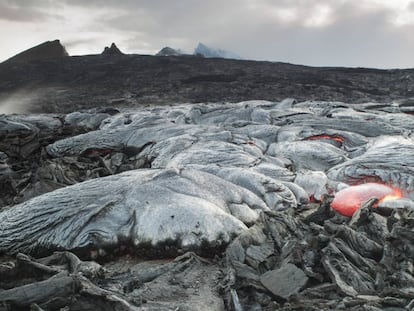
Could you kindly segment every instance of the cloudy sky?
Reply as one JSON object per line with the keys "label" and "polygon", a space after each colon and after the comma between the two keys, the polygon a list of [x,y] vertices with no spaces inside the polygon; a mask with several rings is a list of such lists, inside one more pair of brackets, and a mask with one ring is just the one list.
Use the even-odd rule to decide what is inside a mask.
{"label": "cloudy sky", "polygon": [[71,55],[100,53],[106,45],[115,42],[121,50],[127,53],[153,54],[165,45],[191,53],[199,41],[213,47],[232,51],[247,59],[279,61],[310,65],[333,65],[389,68],[414,67],[414,0],[138,0],[0,0],[0,62],[21,51],[47,40],[60,39]]}

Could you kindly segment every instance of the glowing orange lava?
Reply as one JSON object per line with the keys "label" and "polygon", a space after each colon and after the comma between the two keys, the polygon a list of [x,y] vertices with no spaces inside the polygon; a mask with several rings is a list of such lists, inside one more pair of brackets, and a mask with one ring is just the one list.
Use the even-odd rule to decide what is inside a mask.
{"label": "glowing orange lava", "polygon": [[309,137],[308,136],[307,140],[329,140],[337,142],[341,144],[343,144],[345,140],[343,137],[335,135],[317,135]]}
{"label": "glowing orange lava", "polygon": [[397,188],[393,188],[394,190],[394,194],[388,195],[379,200],[379,203],[383,203],[382,202],[395,200],[403,198],[403,194],[401,190]]}
{"label": "glowing orange lava", "polygon": [[402,191],[400,189],[391,187],[383,184],[377,183],[367,183],[346,188],[340,191],[335,195],[334,199],[331,204],[331,206],[334,210],[343,215],[351,217],[361,207],[363,203],[372,198],[376,198],[381,202],[398,199],[403,197]]}

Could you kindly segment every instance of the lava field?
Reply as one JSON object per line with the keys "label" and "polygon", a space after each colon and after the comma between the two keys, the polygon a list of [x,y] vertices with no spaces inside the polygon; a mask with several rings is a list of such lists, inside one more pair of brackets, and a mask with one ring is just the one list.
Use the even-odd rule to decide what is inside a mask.
{"label": "lava field", "polygon": [[127,107],[81,109],[74,112],[0,115],[0,303],[0,310],[286,310],[412,310],[414,306],[414,122],[412,101],[363,102],[296,100],[290,98],[280,101],[254,100],[232,103],[169,104]]}

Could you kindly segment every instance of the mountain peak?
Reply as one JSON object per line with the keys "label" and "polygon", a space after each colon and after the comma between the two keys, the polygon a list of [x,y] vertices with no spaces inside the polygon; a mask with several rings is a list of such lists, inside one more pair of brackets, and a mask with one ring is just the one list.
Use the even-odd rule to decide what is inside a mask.
{"label": "mountain peak", "polygon": [[228,51],[225,50],[212,48],[200,42],[197,46],[194,51],[194,55],[196,55],[208,58],[218,58],[237,59],[241,59],[241,57],[235,53]]}
{"label": "mountain peak", "polygon": [[47,41],[36,46],[26,50],[14,56],[7,60],[7,62],[26,62],[35,60],[46,59],[53,59],[65,57],[69,56],[65,48],[60,42],[60,40],[56,40],[52,41]]}
{"label": "mountain peak", "polygon": [[162,48],[156,55],[157,56],[179,56],[184,54],[179,50],[177,50],[167,46],[167,47]]}
{"label": "mountain peak", "polygon": [[105,47],[103,53],[102,51],[102,55],[124,55],[116,45],[115,43],[112,43],[110,47]]}

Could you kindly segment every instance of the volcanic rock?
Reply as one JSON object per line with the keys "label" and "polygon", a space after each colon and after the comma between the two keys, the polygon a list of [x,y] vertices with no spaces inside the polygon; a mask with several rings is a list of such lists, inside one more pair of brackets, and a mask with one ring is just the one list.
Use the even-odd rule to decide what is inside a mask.
{"label": "volcanic rock", "polygon": [[322,170],[322,171],[326,170],[334,165],[344,162],[347,158],[344,152],[334,146],[318,141],[298,141],[294,142],[284,142],[274,143],[269,146],[267,153],[273,156],[279,155],[290,159],[298,169],[308,169],[316,171]]}
{"label": "volcanic rock", "polygon": [[288,263],[279,269],[266,272],[260,278],[261,283],[270,291],[276,296],[280,298],[287,299],[291,296],[298,293],[305,285],[309,279],[302,270],[298,268],[294,265]]}
{"label": "volcanic rock", "polygon": [[61,44],[59,40],[52,41],[48,41],[29,49],[18,54],[7,60],[6,62],[25,62],[41,60],[57,59],[69,56],[65,49],[65,47]]}
{"label": "volcanic rock", "polygon": [[[115,262],[107,263],[104,267],[92,261],[82,261],[75,255],[69,252],[57,252],[52,255],[44,258],[34,259],[19,253],[14,260],[0,266],[0,287],[7,283],[7,289],[0,291],[0,310],[18,310],[22,309],[41,310],[57,310],[65,308],[75,310],[157,310],[161,311],[176,310],[195,310],[220,311],[224,310],[224,304],[216,289],[216,284],[220,281],[221,275],[220,268],[209,261],[191,253],[187,253],[174,259],[160,263],[153,261],[136,261],[126,257],[121,257]],[[27,279],[21,274],[23,270],[27,271],[24,276],[33,278],[33,282],[27,284]],[[104,282],[98,285],[93,283],[98,279]]]}
{"label": "volcanic rock", "polygon": [[246,249],[246,260],[249,264],[251,266],[254,268],[258,269],[259,265],[263,262],[270,256],[274,253],[274,249],[272,245],[266,244],[264,244],[259,246],[253,245],[251,246]]}
{"label": "volcanic rock", "polygon": [[[99,108],[75,111],[68,114],[0,115],[0,185],[2,189],[0,219],[0,310],[35,308],[49,310],[68,308],[76,310],[95,309],[109,310],[141,308],[151,310],[185,309],[236,310],[339,310],[412,309],[414,298],[414,225],[412,164],[414,123],[408,113],[396,112],[397,104],[297,101],[290,99],[283,101],[246,101],[238,103],[218,103],[155,105],[131,109]],[[374,207],[377,199],[370,199],[371,192],[357,202],[363,206],[350,218],[340,215],[331,208],[333,194],[353,185],[373,181],[400,189],[403,198]],[[167,62],[180,62],[181,58],[152,57]],[[116,57],[106,59],[109,64],[118,64]],[[403,111],[411,111],[406,101]],[[102,267],[97,264],[84,259],[98,260]]]}
{"label": "volcanic rock", "polygon": [[[54,191],[35,198],[0,214],[0,221],[4,227],[0,235],[0,249],[13,253],[19,252],[34,253],[48,252],[54,249],[98,249],[102,247],[117,247],[123,244],[132,244],[138,249],[157,245],[170,244],[175,247],[184,249],[219,248],[226,244],[236,235],[247,229],[243,222],[250,223],[257,219],[257,213],[248,206],[266,208],[263,202],[251,193],[243,189],[209,174],[190,170],[179,171],[171,170],[138,170],[86,182]],[[19,243],[10,244],[16,226],[27,226],[34,222],[39,224],[26,231],[24,240]],[[83,220],[79,222],[72,218],[81,216]],[[102,190],[109,195],[104,196]]]}
{"label": "volcanic rock", "polygon": [[115,43],[112,43],[110,47],[105,47],[103,53],[102,51],[102,55],[124,55],[124,53],[122,53],[116,45]]}

